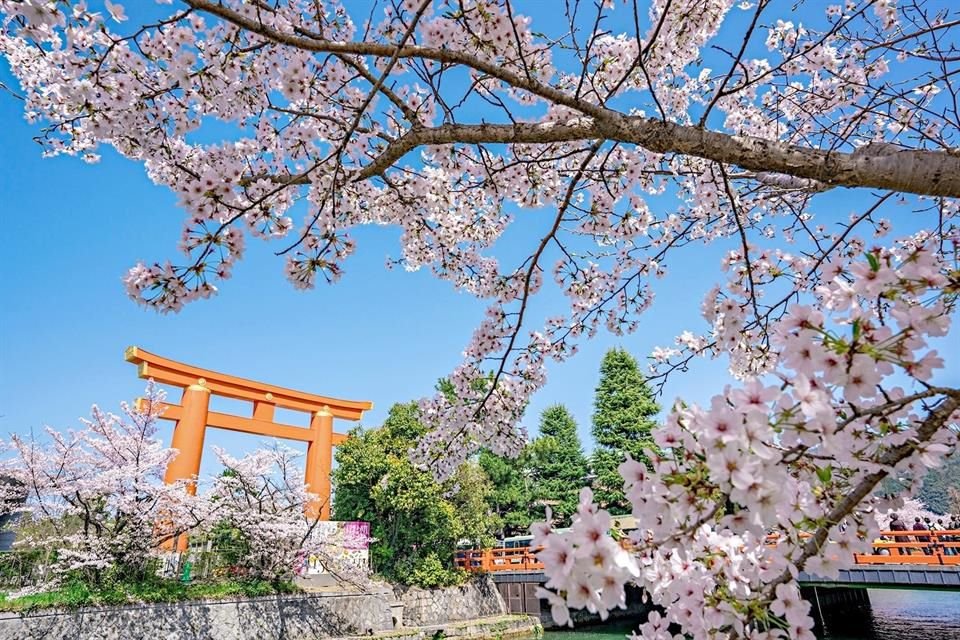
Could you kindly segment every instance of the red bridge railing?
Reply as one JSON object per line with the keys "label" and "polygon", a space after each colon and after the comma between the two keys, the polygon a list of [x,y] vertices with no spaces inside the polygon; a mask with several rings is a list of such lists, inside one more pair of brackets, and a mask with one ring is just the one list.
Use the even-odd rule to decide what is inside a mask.
{"label": "red bridge railing", "polygon": [[[884,531],[873,544],[873,554],[855,554],[855,563],[862,565],[895,564],[939,565],[960,565],[960,530],[942,531]],[[536,558],[537,548],[493,548],[480,550],[461,550],[456,553],[456,566],[465,570],[480,573],[538,571],[544,568],[543,564]],[[767,544],[774,547],[777,543],[776,536],[769,536]]]}
{"label": "red bridge railing", "polygon": [[960,530],[948,530],[944,531],[881,531],[881,538],[873,542],[873,554],[855,554],[856,564],[914,564],[937,565],[960,565]]}
{"label": "red bridge railing", "polygon": [[456,566],[465,570],[481,573],[508,571],[520,572],[542,570],[545,566],[537,559],[535,553],[539,550],[534,548],[494,548],[479,550],[461,550],[456,553]]}

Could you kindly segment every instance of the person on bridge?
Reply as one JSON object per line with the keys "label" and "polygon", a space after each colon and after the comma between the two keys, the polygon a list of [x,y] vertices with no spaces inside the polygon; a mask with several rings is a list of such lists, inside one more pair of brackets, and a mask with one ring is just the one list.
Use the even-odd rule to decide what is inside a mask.
{"label": "person on bridge", "polygon": [[934,523],[930,517],[923,519],[931,532],[937,532],[937,535],[932,536],[933,548],[937,554],[945,554],[946,550],[943,544],[948,538],[941,534],[945,529],[942,519],[939,519]]}
{"label": "person on bridge", "polygon": [[881,535],[873,541],[875,546],[873,550],[874,554],[877,555],[887,556],[891,555],[890,550],[880,545],[884,545],[884,544],[889,542],[889,537]]}
{"label": "person on bridge", "polygon": [[[889,529],[892,531],[907,531],[908,529],[907,524],[900,520],[898,514],[895,513],[891,515],[890,520]],[[909,538],[906,536],[895,536],[894,539],[896,543],[905,543],[909,542]],[[910,555],[910,548],[903,549],[898,547],[896,550],[897,555],[902,555],[905,550],[907,555]]]}
{"label": "person on bridge", "polygon": [[943,518],[937,518],[937,521],[930,525],[930,530],[937,532],[936,542],[937,548],[943,555],[947,556],[951,555],[951,551],[954,551],[950,547],[944,546],[944,543],[950,542],[950,536],[943,535],[943,532],[947,530],[947,526],[943,522]]}
{"label": "person on bridge", "polygon": [[[917,542],[924,543],[927,545],[923,547],[923,553],[926,555],[931,555],[932,551],[929,546],[930,538],[929,536],[917,536],[916,538]],[[929,527],[923,522],[919,516],[916,516],[913,528],[914,531],[929,531]]]}
{"label": "person on bridge", "polygon": [[[945,530],[956,531],[960,525],[957,521],[955,516],[951,516],[948,525],[944,525],[942,520],[938,519],[938,524],[943,525]],[[941,536],[941,541],[948,543],[954,543],[960,541],[960,537],[950,534],[951,535]],[[944,553],[951,556],[956,555],[960,550],[952,546],[946,546],[944,549]]]}

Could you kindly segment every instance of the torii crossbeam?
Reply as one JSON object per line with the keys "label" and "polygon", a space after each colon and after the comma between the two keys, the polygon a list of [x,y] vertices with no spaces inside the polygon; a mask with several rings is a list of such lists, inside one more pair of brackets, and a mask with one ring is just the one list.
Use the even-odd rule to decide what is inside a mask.
{"label": "torii crossbeam", "polygon": [[[319,496],[307,509],[307,517],[330,520],[330,475],[332,464],[332,448],[344,440],[346,435],[333,432],[333,417],[359,421],[364,411],[373,408],[373,402],[344,400],[302,392],[232,376],[170,360],[132,346],[125,351],[125,360],[138,365],[138,377],[183,388],[181,404],[163,403],[161,418],[176,421],[171,446],[179,452],[167,467],[164,481],[170,483],[180,480],[194,480],[199,474],[206,426],[306,442],[305,480],[311,492]],[[251,416],[245,417],[210,411],[209,405],[211,395],[215,395],[253,402]],[[306,412],[311,415],[310,428],[305,428],[273,422],[276,407]],[[187,489],[194,493],[197,487],[191,481]]]}

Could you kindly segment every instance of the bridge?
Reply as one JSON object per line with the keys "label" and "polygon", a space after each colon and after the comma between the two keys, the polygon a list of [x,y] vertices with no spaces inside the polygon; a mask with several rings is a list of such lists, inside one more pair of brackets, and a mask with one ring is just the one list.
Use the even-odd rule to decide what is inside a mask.
{"label": "bridge", "polygon": [[[856,554],[854,566],[841,570],[837,578],[829,578],[800,572],[799,582],[807,597],[816,604],[818,611],[833,605],[860,605],[869,603],[866,589],[891,589],[960,590],[960,530],[912,532],[884,531],[874,543],[870,554]],[[456,559],[457,566],[471,572],[491,574],[511,612],[539,615],[546,625],[549,621],[549,614],[536,594],[536,588],[546,582],[544,566],[536,556],[537,548],[492,548],[491,549],[458,551]],[[768,537],[769,546],[777,545],[776,536]]]}
{"label": "bridge", "polygon": [[[960,570],[960,530],[941,531],[883,531],[872,545],[872,554],[854,554],[855,564],[861,573],[855,574],[855,581],[870,573],[892,576],[889,572],[883,573],[879,570],[898,566],[904,571],[908,569],[915,575],[925,574],[955,573]],[[497,574],[504,573],[541,573],[544,567],[536,556],[538,549],[527,548],[498,548],[458,551],[456,559],[457,566],[472,572]],[[767,540],[768,546],[776,546],[778,539],[776,535],[770,535]],[[891,584],[903,585],[902,578],[890,578]],[[944,586],[960,586],[960,583],[947,582]],[[820,578],[808,577],[809,583],[817,582]],[[629,548],[629,543],[624,542],[624,547]]]}

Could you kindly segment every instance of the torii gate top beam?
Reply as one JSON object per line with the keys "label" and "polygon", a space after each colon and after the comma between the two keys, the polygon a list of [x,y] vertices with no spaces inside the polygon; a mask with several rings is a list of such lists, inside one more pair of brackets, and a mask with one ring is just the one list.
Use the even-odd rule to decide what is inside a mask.
{"label": "torii gate top beam", "polygon": [[364,411],[372,409],[373,402],[346,400],[306,393],[225,374],[181,363],[155,355],[135,346],[130,346],[125,353],[125,360],[137,364],[139,377],[184,388],[200,383],[215,395],[255,402],[266,402],[276,406],[313,414],[320,411],[327,411],[335,417],[356,421],[361,419]]}

